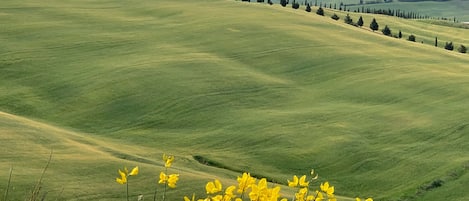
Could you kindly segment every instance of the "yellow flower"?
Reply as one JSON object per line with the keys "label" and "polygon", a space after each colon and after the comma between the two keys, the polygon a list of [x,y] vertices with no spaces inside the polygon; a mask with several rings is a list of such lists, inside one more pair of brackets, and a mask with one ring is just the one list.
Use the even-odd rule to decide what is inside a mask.
{"label": "yellow flower", "polygon": [[337,200],[334,195],[328,195],[328,201],[337,201]]}
{"label": "yellow flower", "polygon": [[293,177],[293,181],[288,180],[288,186],[291,187],[296,187],[297,186],[299,181],[298,182],[298,178],[295,174]]}
{"label": "yellow flower", "polygon": [[168,179],[165,173],[164,172],[160,172],[159,181],[157,182],[161,184],[166,183],[167,179]]}
{"label": "yellow flower", "polygon": [[206,185],[206,190],[207,194],[213,194],[221,191],[222,189],[222,185],[218,179],[215,179],[214,182],[208,182]]}
{"label": "yellow flower", "polygon": [[122,171],[119,169],[118,172],[121,178],[116,178],[116,182],[120,184],[125,184],[127,181],[127,177],[126,173]]}
{"label": "yellow flower", "polygon": [[257,185],[256,184],[252,184],[254,185],[251,185],[251,192],[249,193],[249,197],[251,201],[257,201],[260,195],[260,191]]}
{"label": "yellow flower", "polygon": [[165,163],[165,167],[167,168],[171,167],[173,160],[174,162],[174,157],[173,155],[169,155],[163,154],[163,160]]}
{"label": "yellow flower", "polygon": [[192,199],[190,199],[186,196],[184,196],[184,201],[195,201],[195,192],[194,194],[193,192]]}
{"label": "yellow flower", "polygon": [[267,182],[266,178],[262,178],[259,182],[258,184],[258,188],[261,189],[267,189]]}
{"label": "yellow flower", "polygon": [[222,201],[223,197],[222,195],[217,195],[211,198],[212,200],[213,201]]}
{"label": "yellow flower", "polygon": [[139,170],[138,166],[136,166],[136,167],[132,169],[132,171],[127,175],[131,176],[134,176],[138,174]]}
{"label": "yellow flower", "polygon": [[296,199],[294,200],[300,201],[304,201],[305,199],[306,194],[307,196],[308,190],[307,188],[300,188],[297,194],[296,192],[295,195]]}
{"label": "yellow flower", "polygon": [[324,198],[322,193],[318,191],[316,191],[315,194],[317,195],[315,199],[313,200],[316,201],[322,201]]}
{"label": "yellow flower", "polygon": [[259,182],[258,184],[252,184],[251,187],[251,191],[249,194],[250,200],[253,201],[261,200],[265,200],[268,198],[269,194],[269,190],[267,187],[267,182],[266,178],[262,178]]}
{"label": "yellow flower", "polygon": [[269,196],[268,201],[277,201],[278,199],[279,196],[280,198],[280,186],[277,186],[272,189],[269,189]]}
{"label": "yellow flower", "polygon": [[120,176],[120,178],[116,178],[116,182],[120,184],[126,184],[127,182],[127,177],[129,176],[133,176],[138,174],[138,166],[134,167],[136,168],[133,168],[131,172],[129,174],[128,168],[127,170],[127,166],[126,168],[125,166],[123,171],[119,169],[118,172]]}
{"label": "yellow flower", "polygon": [[229,187],[225,189],[225,194],[223,198],[223,201],[229,201],[233,198],[237,196],[232,192],[236,189],[236,186],[229,186]]}
{"label": "yellow flower", "polygon": [[160,172],[159,180],[158,183],[163,184],[167,183],[167,185],[171,188],[176,188],[176,184],[179,179],[179,174],[175,174],[167,175],[163,172]]}
{"label": "yellow flower", "polygon": [[179,174],[173,174],[169,175],[169,176],[167,180],[168,186],[171,188],[176,188],[176,184],[179,179]]}
{"label": "yellow flower", "polygon": [[251,185],[255,183],[256,181],[256,179],[250,176],[250,173],[243,173],[242,177],[239,177],[238,175],[237,179],[239,186],[237,192],[241,194],[245,192],[247,189],[251,187]]}
{"label": "yellow flower", "polygon": [[[368,198],[364,201],[373,201],[373,199],[372,198]],[[356,200],[357,201],[361,201],[361,199],[357,197]]]}
{"label": "yellow flower", "polygon": [[305,182],[306,178],[306,175],[303,175],[299,180],[299,185],[302,187],[307,187],[309,184],[309,182]]}
{"label": "yellow flower", "polygon": [[326,193],[327,193],[328,197],[330,195],[333,195],[334,191],[334,186],[329,186],[329,183],[327,182],[323,183],[325,184],[321,183],[320,186],[321,190]]}

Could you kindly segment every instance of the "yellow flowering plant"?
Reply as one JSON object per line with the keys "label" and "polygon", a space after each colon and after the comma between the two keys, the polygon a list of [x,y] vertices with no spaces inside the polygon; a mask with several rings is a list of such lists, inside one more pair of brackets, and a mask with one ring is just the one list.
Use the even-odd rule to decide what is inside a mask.
{"label": "yellow flowering plant", "polygon": [[[191,198],[184,196],[184,201],[289,201],[287,198],[282,198],[280,185],[269,186],[269,184],[266,178],[258,179],[245,172],[242,175],[237,177],[237,185],[232,185],[224,189],[222,183],[217,179],[207,182],[205,186],[206,198],[201,199],[197,199],[194,193]],[[335,194],[335,188],[326,181],[320,184],[318,190],[310,189],[310,185],[318,179],[318,175],[312,169],[311,173],[311,177],[308,181],[306,175],[298,176],[294,175],[291,180],[287,180],[288,187],[296,189],[291,201],[337,201]],[[162,201],[165,201],[167,187],[172,188],[176,188],[176,184],[179,179],[179,174],[168,174],[168,170],[172,165],[175,158],[173,155],[169,155],[163,154],[164,170],[160,172],[157,184],[154,193],[153,200],[156,201],[158,186],[158,184],[163,184],[164,188],[162,197]],[[115,179],[118,184],[126,184],[126,197],[129,201],[128,190],[128,177],[137,175],[139,171],[138,165],[129,172],[127,168],[123,170],[118,169],[119,177]],[[371,197],[363,201],[374,201]],[[362,201],[361,198],[356,197],[356,201]],[[143,195],[138,199],[143,201]],[[245,200],[245,195],[248,199]]]}
{"label": "yellow flowering plant", "polygon": [[[372,201],[374,200],[371,198],[367,198],[367,199],[363,201]],[[356,200],[357,201],[362,201],[361,199],[357,197]]]}
{"label": "yellow flowering plant", "polygon": [[[167,187],[172,188],[176,188],[176,184],[179,179],[179,174],[169,174],[168,176],[168,170],[171,166],[175,158],[173,155],[169,155],[163,154],[163,158],[164,166],[165,167],[164,171],[160,172],[158,183],[159,184],[163,184],[164,186],[163,194],[162,196],[162,200],[165,201],[166,197],[166,193]],[[158,185],[156,185],[154,193],[153,200],[156,201],[156,200]]]}
{"label": "yellow flowering plant", "polygon": [[[248,173],[244,173],[236,178],[239,185],[234,185],[227,187],[223,192],[223,186],[219,180],[217,179],[208,182],[205,186],[207,197],[200,199],[196,199],[195,194],[192,195],[192,199],[186,196],[184,197],[184,201],[244,201],[243,196],[244,198],[245,193],[248,197],[247,201],[288,201],[288,198],[281,198],[281,186],[277,185],[270,187],[269,186],[266,178],[257,179],[253,177]],[[309,185],[318,179],[318,175],[312,169],[310,181],[308,180],[306,175],[299,177],[295,175],[293,176],[292,180],[287,180],[288,187],[295,188],[297,189],[291,201],[337,201],[335,194],[335,188],[327,182],[320,183],[318,190],[311,190]],[[370,197],[363,201],[373,201]],[[356,201],[362,201],[358,197]]]}
{"label": "yellow flowering plant", "polygon": [[129,196],[128,191],[129,193],[128,184],[128,177],[130,176],[134,176],[138,175],[139,171],[138,165],[129,172],[127,168],[128,167],[124,167],[124,170],[120,170],[119,168],[118,172],[120,177],[116,178],[116,182],[123,185],[124,184],[126,184],[126,197],[127,201],[129,200]]}
{"label": "yellow flowering plant", "polygon": [[[172,188],[176,188],[176,185],[179,179],[179,174],[168,174],[168,170],[171,166],[175,158],[173,155],[169,155],[163,154],[164,169],[165,170],[160,172],[159,177],[157,180],[157,184],[155,188],[153,199],[155,201],[156,201],[157,194],[158,184],[163,184],[164,188],[162,198],[163,201],[166,199],[166,193],[167,187]],[[118,173],[120,177],[116,178],[116,182],[120,184],[126,184],[126,197],[127,201],[129,200],[128,179],[129,176],[134,176],[138,174],[139,170],[138,166],[134,168],[129,172],[127,168],[125,166],[123,170],[118,169]],[[138,196],[138,200],[143,200],[143,195]]]}

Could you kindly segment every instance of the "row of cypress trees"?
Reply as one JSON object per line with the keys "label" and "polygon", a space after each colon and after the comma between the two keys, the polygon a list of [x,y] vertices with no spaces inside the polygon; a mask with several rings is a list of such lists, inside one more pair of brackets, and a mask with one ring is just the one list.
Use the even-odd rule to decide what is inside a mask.
{"label": "row of cypress trees", "polygon": [[[352,19],[348,13],[344,19],[345,23],[359,27],[363,27],[364,23],[362,15],[355,24]],[[392,36],[396,38],[402,38],[402,33],[400,29],[397,35],[393,35],[391,30],[386,24],[385,27],[381,30],[384,35],[388,36]],[[369,27],[373,32],[379,30],[379,24],[374,17],[369,26]],[[444,48],[448,50],[453,51],[454,47],[452,42],[446,42]],[[462,43],[458,49],[458,52],[463,53],[467,53],[467,49]],[[318,9],[315,13],[319,15],[324,16],[324,9],[320,5]],[[295,0],[291,3],[293,9],[298,9],[301,5]],[[305,6],[306,4],[305,11],[308,12],[312,12],[311,5],[305,1]],[[280,0],[280,5],[285,7],[289,4],[289,0]],[[414,42],[416,41],[416,36],[412,34],[409,35],[407,40]],[[335,13],[330,17],[335,20],[338,20],[339,18]],[[435,47],[438,47],[438,40],[439,39],[435,38]],[[258,3],[264,3],[266,0],[257,0]],[[273,4],[271,0],[267,0],[267,3],[271,5]],[[241,0],[244,1],[250,2],[250,0]]]}

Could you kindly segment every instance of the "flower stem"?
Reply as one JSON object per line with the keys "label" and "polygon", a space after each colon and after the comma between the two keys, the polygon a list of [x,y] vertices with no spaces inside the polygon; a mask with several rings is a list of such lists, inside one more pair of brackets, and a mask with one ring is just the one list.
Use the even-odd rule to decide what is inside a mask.
{"label": "flower stem", "polygon": [[128,187],[128,180],[126,183],[126,197],[127,201],[129,201],[129,197],[128,190],[129,192]]}
{"label": "flower stem", "polygon": [[153,201],[156,201],[156,197],[157,193],[158,183],[155,188],[153,199]]}
{"label": "flower stem", "polygon": [[[165,201],[166,195],[165,197],[166,193],[166,191],[168,182],[167,180],[164,184],[164,188],[162,201]],[[169,168],[165,167],[165,175],[167,175],[167,169]]]}

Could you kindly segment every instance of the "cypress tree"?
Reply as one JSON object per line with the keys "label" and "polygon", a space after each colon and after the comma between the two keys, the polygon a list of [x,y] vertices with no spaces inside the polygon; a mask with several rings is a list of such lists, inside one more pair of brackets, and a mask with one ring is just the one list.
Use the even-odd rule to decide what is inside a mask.
{"label": "cypress tree", "polygon": [[402,33],[400,29],[399,32],[398,37],[401,38],[402,38]]}
{"label": "cypress tree", "polygon": [[364,21],[363,23],[363,19],[361,15],[357,22],[357,25],[361,27],[362,25],[363,27]]}
{"label": "cypress tree", "polygon": [[349,15],[348,13],[344,19],[344,22],[348,24],[353,24],[353,21]]}
{"label": "cypress tree", "polygon": [[294,9],[298,9],[300,5],[298,4],[300,3],[298,3],[294,0],[292,4],[292,8]]}
{"label": "cypress tree", "polygon": [[451,43],[453,42],[448,42],[450,43],[446,42],[445,47],[446,50],[448,50],[452,51],[454,48],[453,44]]}
{"label": "cypress tree", "polygon": [[280,4],[284,7],[286,7],[287,4],[287,0],[280,0]]}
{"label": "cypress tree", "polygon": [[374,32],[375,31],[379,29],[379,27],[378,23],[377,23],[375,18],[373,18],[372,22],[370,24],[370,30],[371,28]]}
{"label": "cypress tree", "polygon": [[306,11],[307,12],[311,12],[311,8],[309,4],[309,2],[306,6],[305,12]]}
{"label": "cypress tree", "polygon": [[321,6],[320,8],[319,6],[319,8],[316,13],[319,15],[324,16],[324,11]]}
{"label": "cypress tree", "polygon": [[435,39],[435,47],[438,47],[438,40],[436,36]]}
{"label": "cypress tree", "polygon": [[384,29],[382,31],[383,34],[387,36],[390,36],[392,34],[391,31],[387,25],[386,25]]}

